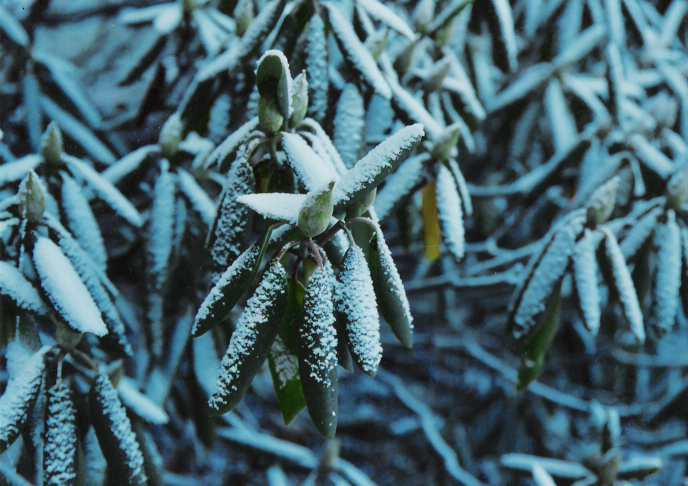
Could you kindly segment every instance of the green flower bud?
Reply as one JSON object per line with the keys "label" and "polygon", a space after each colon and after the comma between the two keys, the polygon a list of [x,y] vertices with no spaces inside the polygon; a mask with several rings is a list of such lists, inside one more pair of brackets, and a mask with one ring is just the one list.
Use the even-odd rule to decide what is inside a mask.
{"label": "green flower bud", "polygon": [[455,151],[460,137],[460,132],[458,124],[455,124],[448,127],[443,131],[435,142],[432,148],[432,155],[435,160],[442,161],[448,161],[452,156],[452,152]]}
{"label": "green flower bud", "polygon": [[43,158],[48,164],[53,165],[60,164],[60,160],[63,146],[63,140],[61,132],[57,124],[53,120],[50,124],[42,136],[40,146],[40,153]]}
{"label": "green flower bud", "polygon": [[594,192],[586,206],[587,214],[587,222],[589,226],[594,227],[606,222],[613,212],[619,181],[619,177],[615,177],[601,186]]}
{"label": "green flower bud", "polygon": [[292,81],[292,112],[290,118],[290,126],[293,127],[299,124],[305,117],[307,113],[308,103],[308,83],[305,69]]}
{"label": "green flower bud", "polygon": [[179,150],[179,145],[182,139],[183,131],[183,127],[180,114],[174,113],[164,124],[161,130],[159,138],[159,143],[162,154],[167,158],[175,157]]}
{"label": "green flower bud", "polygon": [[261,97],[258,104],[258,116],[260,129],[269,135],[273,135],[279,131],[283,125],[284,121],[284,117],[281,114],[275,100],[270,98]]}
{"label": "green flower bud", "polygon": [[30,171],[26,177],[21,183],[19,187],[19,205],[21,216],[25,219],[31,221],[38,221],[42,216],[45,209],[45,201],[42,189],[35,171]]}
{"label": "green flower bud", "polygon": [[182,0],[181,3],[182,7],[182,11],[186,14],[189,14],[194,11],[197,7],[197,0]]}
{"label": "green flower bud", "polygon": [[237,36],[242,37],[250,25],[254,18],[255,14],[252,0],[239,0],[233,12],[235,21],[235,32]]}
{"label": "green flower bud", "polygon": [[324,232],[328,228],[333,211],[333,194],[334,181],[331,181],[318,190],[310,191],[299,212],[298,221],[298,227],[303,236],[308,238],[312,238]]}
{"label": "green flower bud", "polygon": [[82,337],[82,333],[73,330],[68,326],[61,322],[58,322],[56,333],[56,340],[59,344],[68,349],[72,349],[76,347],[79,343]]}
{"label": "green flower bud", "polygon": [[425,87],[428,92],[432,92],[436,91],[441,87],[444,80],[450,71],[451,65],[449,58],[445,58],[438,62],[432,67],[428,76],[425,82]]}

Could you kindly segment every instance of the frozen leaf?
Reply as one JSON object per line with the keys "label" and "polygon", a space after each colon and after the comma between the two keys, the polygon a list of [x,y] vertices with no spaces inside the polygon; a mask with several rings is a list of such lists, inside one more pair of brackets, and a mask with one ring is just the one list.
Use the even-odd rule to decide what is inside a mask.
{"label": "frozen leaf", "polygon": [[366,193],[379,185],[405,159],[420,141],[424,134],[423,127],[419,123],[403,128],[374,148],[364,157],[335,184],[334,191],[334,199],[335,209],[340,209],[364,197]]}
{"label": "frozen leaf", "polygon": [[503,48],[506,55],[508,69],[513,72],[516,68],[517,62],[518,49],[514,27],[514,22],[512,10],[508,0],[492,0],[492,6],[499,28],[499,35],[495,38]]}
{"label": "frozen leaf", "polygon": [[163,409],[149,398],[138,390],[131,379],[124,377],[120,382],[117,388],[117,392],[122,403],[135,414],[149,424],[158,425],[162,425],[168,423],[169,417]]}
{"label": "frozen leaf", "polygon": [[288,133],[283,133],[282,140],[282,145],[288,161],[292,169],[307,190],[309,191],[321,188],[330,182],[338,178],[337,174],[333,171],[331,165],[327,164],[300,136]]}
{"label": "frozen leaf", "polygon": [[646,138],[639,134],[636,134],[630,137],[629,143],[639,160],[650,170],[654,172],[663,179],[668,179],[673,172],[675,167],[673,162],[663,153],[649,142]]}
{"label": "frozen leaf", "polygon": [[84,333],[91,333],[97,336],[104,336],[109,332],[91,295],[83,283],[79,275],[70,262],[57,245],[47,238],[38,236],[34,244],[33,253],[33,261],[42,286],[53,305],[60,315],[74,330]]}
{"label": "frozen leaf", "polygon": [[613,211],[615,203],[617,190],[619,185],[619,176],[613,178],[598,188],[592,195],[586,205],[587,217],[588,226],[594,227],[607,222]]}
{"label": "frozen leaf", "polygon": [[360,3],[367,12],[369,14],[374,18],[382,22],[402,35],[413,41],[416,37],[413,31],[403,19],[396,14],[393,10],[377,0],[363,0]]}
{"label": "frozen leaf", "polygon": [[161,172],[156,181],[153,191],[153,201],[148,232],[147,257],[149,266],[148,271],[151,277],[152,292],[161,292],[167,283],[174,240],[176,179],[175,175],[169,171],[169,164],[164,160],[161,165]]}
{"label": "frozen leaf", "polygon": [[18,307],[43,315],[49,312],[38,293],[31,283],[27,280],[19,270],[12,265],[4,261],[0,261],[0,294],[7,296],[15,302]]}
{"label": "frozen leaf", "polygon": [[177,169],[179,187],[191,204],[194,209],[201,217],[206,226],[210,228],[213,222],[215,215],[215,205],[212,200],[205,191],[188,172],[182,169]]}
{"label": "frozen leaf", "polygon": [[40,156],[36,155],[30,154],[13,161],[0,164],[0,186],[22,179],[27,175],[29,171],[33,170],[40,164],[41,160]]}
{"label": "frozen leaf", "polygon": [[251,284],[254,268],[259,264],[260,248],[259,244],[254,244],[242,253],[221,276],[214,287],[206,297],[197,312],[191,336],[198,337],[214,327],[229,313],[246,291]]}
{"label": "frozen leaf", "polygon": [[410,307],[402,281],[385,240],[381,231],[377,231],[371,255],[371,274],[380,314],[389,325],[395,335],[404,346],[410,349],[412,345],[413,318],[410,311]]}
{"label": "frozen leaf", "polygon": [[439,137],[444,129],[443,125],[440,123],[430,114],[422,103],[411,95],[405,88],[400,85],[398,81],[390,76],[389,81],[393,96],[392,99],[395,109],[400,111],[408,117],[409,119],[421,124],[431,140]]}
{"label": "frozen leaf", "polygon": [[207,169],[217,163],[219,167],[220,172],[225,172],[229,167],[234,159],[234,156],[251,132],[257,129],[258,125],[258,118],[254,117],[245,123],[225,139],[207,158],[204,164],[204,168]]}
{"label": "frozen leaf", "polygon": [[333,438],[336,429],[337,419],[337,337],[334,325],[334,308],[332,298],[334,278],[331,268],[327,262],[324,267],[319,267],[310,278],[304,299],[302,316],[299,328],[299,365],[301,381],[310,416],[320,433],[327,438]]}
{"label": "frozen leaf", "polygon": [[76,461],[77,443],[76,412],[69,387],[61,381],[48,390],[47,416],[45,430],[44,469],[44,478],[43,484],[47,486],[63,486],[75,484],[77,472]]}
{"label": "frozen leaf", "polygon": [[374,203],[375,211],[380,220],[385,220],[388,216],[394,212],[404,198],[410,195],[412,191],[421,180],[425,172],[425,164],[430,160],[430,156],[427,152],[411,157],[400,165],[397,170],[385,179],[384,185],[377,193]]}
{"label": "frozen leaf", "polygon": [[327,3],[323,5],[327,8],[329,23],[338,42],[343,55],[379,95],[386,99],[391,99],[391,92],[388,84],[370,53],[361,42],[350,24],[342,15],[335,5]]}
{"label": "frozen leaf", "polygon": [[309,23],[306,38],[306,68],[308,75],[309,102],[308,115],[319,122],[323,122],[328,106],[328,92],[329,84],[327,43],[325,35],[325,24],[320,16],[317,12],[313,14]]}
{"label": "frozen leaf", "polygon": [[523,70],[514,81],[501,91],[491,102],[488,109],[493,112],[503,109],[527,98],[535,91],[542,88],[552,75],[553,67],[550,63],[542,63],[532,65]]}
{"label": "frozen leaf", "polygon": [[652,280],[651,297],[648,315],[648,323],[657,337],[662,337],[673,329],[679,305],[679,289],[681,281],[681,272],[682,264],[680,228],[676,220],[676,216],[673,210],[668,210],[666,214],[666,221],[656,227],[654,236],[657,256],[655,271]]}
{"label": "frozen leaf", "polygon": [[605,228],[601,228],[605,235],[604,242],[604,248],[606,260],[605,264],[609,266],[611,277],[611,283],[619,299],[623,313],[637,342],[641,345],[645,340],[645,332],[643,324],[643,318],[634,285],[623,255],[613,234]]}
{"label": "frozen leaf", "polygon": [[296,225],[298,222],[299,212],[301,208],[306,200],[307,196],[302,194],[274,193],[265,193],[261,194],[250,194],[241,196],[236,199],[238,202],[247,206],[264,217],[268,219]]}
{"label": "frozen leaf", "polygon": [[555,68],[561,71],[584,58],[594,49],[600,44],[607,34],[607,30],[605,26],[597,23],[589,27],[578,36],[574,41],[569,43],[564,50],[555,57],[552,62]]}
{"label": "frozen leaf", "polygon": [[449,159],[448,163],[448,167],[451,172],[457,187],[461,200],[464,213],[466,217],[470,217],[473,212],[473,207],[471,198],[468,187],[458,163],[455,159]]}
{"label": "frozen leaf", "polygon": [[576,245],[572,258],[573,264],[573,277],[580,310],[585,324],[588,330],[594,335],[598,333],[600,322],[600,298],[598,289],[596,256],[596,243],[600,242],[595,240],[595,235],[591,231],[586,229],[584,235]]}
{"label": "frozen leaf", "polygon": [[215,391],[209,401],[212,416],[229,412],[243,399],[255,375],[263,364],[280,328],[288,300],[286,274],[282,266],[277,262],[271,262],[253,296],[249,299],[238,321],[225,356],[222,361]]}
{"label": "frozen leaf", "polygon": [[76,178],[83,179],[90,188],[94,190],[98,198],[99,198],[111,207],[115,212],[134,226],[138,228],[142,226],[143,222],[140,214],[128,200],[109,182],[89,166],[77,158],[63,154],[62,159]]}
{"label": "frozen leaf", "polygon": [[352,84],[346,84],[337,103],[335,117],[333,121],[334,131],[334,145],[341,156],[347,168],[352,168],[359,159],[361,150],[364,146],[365,130],[365,115],[364,102],[356,86]]}
{"label": "frozen leaf", "polygon": [[532,473],[536,486],[556,486],[555,482],[549,473],[539,464],[535,463],[533,466]]}
{"label": "frozen leaf", "polygon": [[340,176],[346,173],[347,169],[329,136],[326,133],[322,128],[319,123],[312,119],[306,118],[301,125],[312,131],[320,142],[327,153],[336,171]]}
{"label": "frozen leaf", "polygon": [[131,424],[115,390],[107,376],[98,374],[94,379],[89,394],[89,416],[97,437],[102,452],[108,463],[108,470],[116,484],[131,486],[144,486],[146,482],[142,454],[134,433],[132,431]]}
{"label": "frozen leaf", "polygon": [[427,29],[427,33],[431,35],[448,26],[452,20],[468,6],[472,4],[472,0],[452,0],[435,16]]}
{"label": "frozen leaf", "polygon": [[380,342],[379,319],[374,290],[369,268],[362,250],[359,246],[354,245],[347,250],[338,279],[336,287],[336,301],[337,309],[344,317],[349,349],[358,367],[367,375],[373,376],[377,373],[377,369],[382,356],[382,348]]}
{"label": "frozen leaf", "polygon": [[659,218],[663,212],[661,208],[654,208],[638,220],[624,237],[620,244],[620,249],[626,261],[630,261],[648,241],[658,223]]}
{"label": "frozen leaf", "polygon": [[159,148],[157,145],[148,145],[135,150],[126,155],[116,162],[109,166],[106,170],[101,173],[102,178],[114,185],[119,183],[132,173],[138,170],[141,166],[152,153],[158,152]]}
{"label": "frozen leaf", "polygon": [[622,461],[617,472],[617,480],[642,480],[648,476],[654,474],[662,468],[663,462],[659,457],[652,457],[634,456]]}
{"label": "frozen leaf", "polygon": [[554,142],[555,151],[564,150],[575,142],[577,131],[576,122],[569,110],[568,106],[561,83],[558,79],[553,78],[550,82],[545,92],[544,103],[547,113],[547,118],[549,122],[549,126],[552,131]]}
{"label": "frozen leaf", "polygon": [[87,200],[82,193],[81,187],[70,177],[66,173],[62,172],[61,206],[66,217],[68,226],[78,242],[88,253],[94,262],[100,269],[104,271],[107,265],[107,256],[103,239],[98,224]]}
{"label": "frozen leaf", "polygon": [[26,422],[28,413],[33,407],[40,391],[45,364],[44,359],[45,355],[51,348],[46,346],[29,356],[23,356],[22,350],[16,350],[22,356],[18,357],[19,361],[10,369],[9,362],[13,352],[12,347],[18,347],[22,345],[16,343],[9,346],[7,351],[9,378],[4,392],[0,400],[0,451],[4,452],[14,441],[18,436]]}
{"label": "frozen leaf", "polygon": [[534,465],[538,464],[551,475],[555,477],[570,480],[582,479],[593,476],[592,472],[579,463],[552,459],[517,453],[501,455],[500,463],[507,468],[528,473],[532,471]]}
{"label": "frozen leaf", "polygon": [[460,261],[464,255],[464,236],[465,232],[463,224],[463,217],[460,198],[451,172],[441,163],[438,169],[436,185],[436,190],[438,215],[442,230],[442,239],[447,249],[456,261]]}

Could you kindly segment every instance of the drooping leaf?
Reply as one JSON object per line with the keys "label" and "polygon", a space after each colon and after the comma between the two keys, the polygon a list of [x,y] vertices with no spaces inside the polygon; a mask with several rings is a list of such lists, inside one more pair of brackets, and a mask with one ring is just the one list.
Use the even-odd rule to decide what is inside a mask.
{"label": "drooping leaf", "polygon": [[215,215],[215,206],[212,200],[205,191],[188,172],[182,169],[177,169],[179,187],[194,209],[201,217],[206,226],[210,228],[213,222]]}
{"label": "drooping leaf", "polygon": [[437,207],[437,200],[436,185],[435,181],[430,181],[422,188],[422,205],[421,210],[422,230],[424,249],[424,255],[429,262],[435,261],[440,255],[440,251],[441,233]]}
{"label": "drooping leaf", "polygon": [[682,264],[680,228],[676,220],[675,212],[671,209],[666,212],[666,221],[656,227],[654,236],[657,258],[652,282],[650,306],[648,312],[648,324],[657,337],[662,337],[673,329],[679,305],[679,292]]}
{"label": "drooping leaf", "polygon": [[333,171],[331,166],[324,161],[300,136],[288,133],[284,133],[282,137],[282,145],[288,161],[292,169],[307,190],[309,191],[320,188],[332,181],[337,179],[338,175]]}
{"label": "drooping leaf", "polygon": [[429,153],[424,153],[411,157],[399,166],[398,169],[385,179],[384,186],[377,193],[374,203],[375,211],[380,220],[384,220],[395,211],[405,196],[410,195],[412,190],[417,186],[423,177],[425,164],[430,158]]}
{"label": "drooping leaf", "polygon": [[225,356],[222,361],[215,391],[208,402],[212,415],[219,415],[229,412],[243,399],[254,377],[267,357],[269,351],[278,333],[284,314],[288,299],[285,269],[277,262],[271,262],[253,296],[249,299],[238,321]]}
{"label": "drooping leaf", "polygon": [[347,168],[351,169],[359,159],[365,136],[365,116],[364,101],[355,85],[351,84],[346,84],[337,103],[335,118],[333,122],[334,128],[334,145],[341,156]]}
{"label": "drooping leaf", "polygon": [[597,242],[595,236],[591,231],[586,229],[584,235],[578,242],[572,255],[573,269],[573,276],[579,308],[585,325],[592,335],[596,335],[599,329],[600,323],[600,298],[598,289],[596,256],[596,243],[600,243],[598,238]]}
{"label": "drooping leaf", "polygon": [[63,382],[57,382],[47,393],[48,399],[45,432],[44,467],[44,473],[43,484],[53,486],[69,486],[75,484],[77,473],[76,460],[77,444],[76,411],[69,387]]}
{"label": "drooping leaf", "polygon": [[300,210],[306,200],[307,195],[301,194],[277,193],[265,193],[261,194],[249,194],[238,197],[237,202],[247,206],[254,211],[268,219],[290,224],[297,224]]}
{"label": "drooping leaf", "polygon": [[465,232],[463,224],[463,217],[460,197],[451,172],[441,163],[438,169],[436,185],[436,190],[438,215],[442,230],[442,238],[445,246],[456,261],[460,261],[464,255],[464,236]]}
{"label": "drooping leaf", "polygon": [[4,261],[0,261],[0,294],[7,296],[19,307],[41,315],[46,315],[49,311],[37,291],[33,286],[16,267]]}

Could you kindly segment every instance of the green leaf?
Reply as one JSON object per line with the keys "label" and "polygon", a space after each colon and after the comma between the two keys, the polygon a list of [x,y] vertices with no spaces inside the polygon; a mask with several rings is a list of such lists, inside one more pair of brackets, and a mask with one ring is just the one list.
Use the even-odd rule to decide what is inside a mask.
{"label": "green leaf", "polygon": [[550,304],[550,309],[545,318],[544,322],[536,333],[530,339],[523,350],[518,371],[517,391],[521,391],[537,378],[541,370],[546,352],[549,347],[556,332],[559,316],[561,292],[561,288],[559,287]]}
{"label": "green leaf", "polygon": [[305,290],[299,282],[293,283],[289,278],[288,283],[288,301],[284,318],[277,337],[268,355],[268,363],[279,406],[285,425],[289,425],[306,406],[306,403],[299,374],[298,351],[298,343],[295,338],[297,334],[297,327],[301,313]]}

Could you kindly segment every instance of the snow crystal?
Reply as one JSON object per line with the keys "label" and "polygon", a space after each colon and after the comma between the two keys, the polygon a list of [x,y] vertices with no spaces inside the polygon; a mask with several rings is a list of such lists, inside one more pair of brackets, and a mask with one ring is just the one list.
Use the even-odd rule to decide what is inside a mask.
{"label": "snow crystal", "polygon": [[[273,263],[266,272],[260,284],[252,297],[248,300],[231,337],[227,351],[222,361],[216,384],[216,389],[209,401],[210,409],[223,410],[232,399],[243,398],[235,394],[243,395],[251,382],[252,376],[242,376],[242,372],[255,372],[249,368],[263,353],[266,355],[273,341],[261,340],[260,345],[267,345],[266,349],[256,349],[259,333],[277,332],[278,326],[274,330],[266,327],[275,324],[270,318],[274,313],[283,311],[283,309],[275,309],[276,302],[284,300],[277,297],[286,297],[286,275],[282,266],[278,263]],[[241,379],[245,380],[243,390],[239,389]]]}
{"label": "snow crystal", "polygon": [[334,200],[335,206],[344,205],[359,198],[382,182],[386,176],[400,164],[406,156],[420,141],[424,134],[423,126],[415,123],[400,130],[375,147],[335,184],[334,193]]}
{"label": "snow crystal", "polygon": [[82,193],[81,188],[73,179],[63,172],[62,179],[61,203],[67,220],[67,224],[79,243],[89,254],[94,262],[98,265],[101,270],[105,270],[107,265],[107,256],[102,236],[98,224],[86,198]]}
{"label": "snow crystal", "polygon": [[72,401],[70,388],[60,381],[48,391],[48,403],[44,450],[45,476],[48,480],[45,484],[59,486],[70,484],[76,476],[76,462],[77,432],[75,422],[76,411]]}
{"label": "snow crystal", "polygon": [[347,84],[342,92],[336,107],[336,113],[333,121],[334,129],[334,144],[341,156],[344,162],[349,169],[355,165],[359,158],[361,149],[363,146],[365,115],[364,102],[356,86],[352,84]]}
{"label": "snow crystal", "polygon": [[343,53],[353,64],[356,70],[358,70],[378,94],[386,99],[391,99],[391,92],[388,84],[376,64],[371,54],[358,38],[350,23],[342,15],[334,5],[326,3],[331,27],[336,37],[342,48]]}
{"label": "snow crystal", "polygon": [[374,207],[377,214],[381,220],[385,220],[396,208],[403,198],[411,193],[411,191],[422,178],[424,171],[424,165],[431,157],[429,153],[422,153],[407,160],[385,180],[384,186],[378,191],[374,201]]}
{"label": "snow crystal", "polygon": [[22,274],[17,268],[4,261],[0,261],[0,293],[9,297],[21,308],[44,315],[48,313],[48,309],[43,302],[37,291],[33,286]]}
{"label": "snow crystal", "polygon": [[182,169],[178,169],[177,172],[181,189],[188,199],[194,209],[199,213],[205,224],[209,227],[212,225],[215,215],[215,205],[211,199],[207,194],[190,174]]}
{"label": "snow crystal", "polygon": [[275,220],[291,224],[297,224],[300,210],[307,196],[300,194],[276,193],[265,193],[261,194],[249,194],[238,197],[236,200],[240,203],[245,205],[266,218]]}
{"label": "snow crystal", "polygon": [[623,255],[613,234],[607,228],[601,228],[605,235],[605,248],[606,256],[612,271],[613,283],[617,291],[623,312],[630,325],[632,331],[639,343],[645,342],[645,333],[643,325],[643,318],[634,285]]}
{"label": "snow crystal", "polygon": [[54,306],[71,327],[80,332],[91,333],[97,336],[104,336],[108,331],[99,311],[91,295],[67,257],[62,252],[58,246],[47,238],[39,236],[34,244],[33,259],[36,270],[40,278],[42,286]]}
{"label": "snow crystal", "polygon": [[583,238],[577,243],[572,257],[573,265],[573,275],[584,323],[589,331],[594,335],[598,333],[600,322],[600,299],[598,290],[597,273],[597,267],[595,255],[595,246],[593,240],[593,233],[586,229]]}
{"label": "snow crystal", "polygon": [[137,415],[147,422],[156,425],[161,425],[168,422],[169,418],[163,409],[138,390],[130,378],[125,377],[120,380],[117,390],[120,398],[123,404]]}
{"label": "snow crystal", "polygon": [[673,210],[668,210],[666,222],[655,229],[655,245],[657,249],[656,271],[653,278],[652,295],[649,316],[649,323],[658,335],[662,336],[673,328],[679,303],[679,289],[681,282],[681,273],[682,263],[680,230]]}
{"label": "snow crystal", "polygon": [[343,262],[336,287],[336,296],[337,310],[346,317],[346,328],[349,340],[349,348],[364,372],[373,375],[377,372],[377,368],[382,356],[382,348],[380,342],[379,322],[377,305],[370,272],[363,253],[360,247],[354,245],[349,248]]}
{"label": "snow crystal", "polygon": [[160,291],[163,287],[167,277],[174,239],[176,176],[168,171],[169,166],[166,161],[161,164],[161,173],[155,184],[153,194],[153,205],[151,211],[149,231],[149,238],[147,249],[150,273],[153,277],[156,291]]}
{"label": "snow crystal", "polygon": [[436,186],[438,217],[442,226],[442,235],[446,246],[452,256],[458,261],[462,259],[464,255],[464,234],[463,217],[460,198],[452,175],[449,170],[444,165],[440,165],[438,170]]}
{"label": "snow crystal", "polygon": [[284,151],[291,166],[299,179],[309,191],[322,187],[337,178],[337,174],[331,170],[331,166],[321,159],[313,149],[305,142],[303,138],[297,135],[288,133],[283,133],[282,144]]}
{"label": "snow crystal", "polygon": [[309,281],[304,299],[303,308],[304,320],[300,330],[302,346],[306,351],[303,359],[309,369],[308,375],[314,380],[328,388],[336,385],[331,381],[336,378],[337,355],[336,351],[337,341],[335,326],[334,309],[332,298],[333,284],[333,275],[330,268],[320,267],[314,272]]}
{"label": "snow crystal", "polygon": [[[126,456],[127,461],[125,465],[128,470],[128,474],[131,484],[139,484],[142,477],[144,477],[143,464],[143,457],[134,433],[132,432],[131,424],[124,408],[119,400],[117,392],[113,387],[109,379],[106,375],[97,375],[93,386],[97,403],[102,409],[102,413],[109,423],[111,428],[110,431],[114,436],[119,446],[120,452]],[[103,447],[102,434],[98,434],[99,441]]]}

